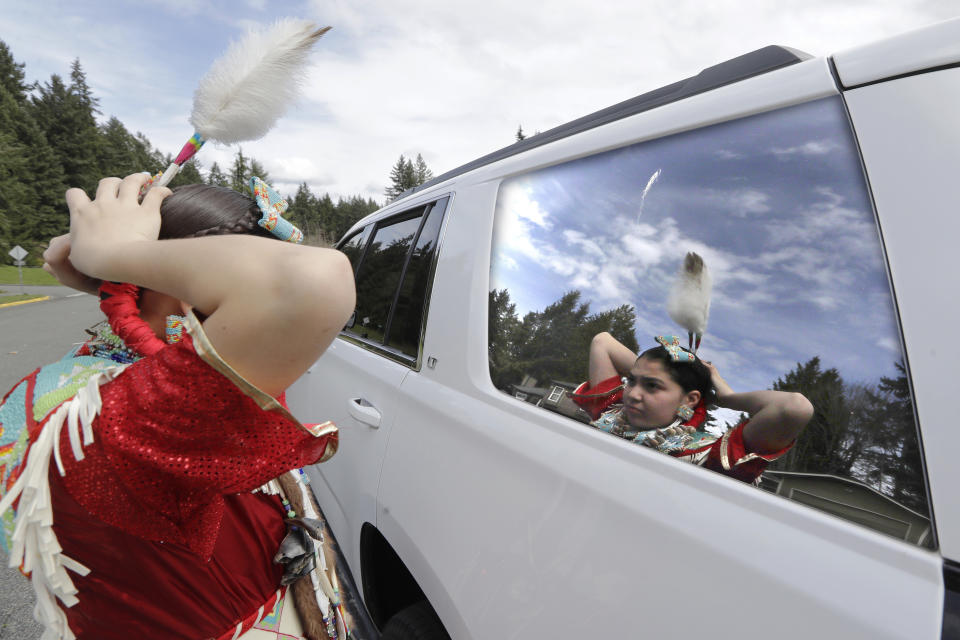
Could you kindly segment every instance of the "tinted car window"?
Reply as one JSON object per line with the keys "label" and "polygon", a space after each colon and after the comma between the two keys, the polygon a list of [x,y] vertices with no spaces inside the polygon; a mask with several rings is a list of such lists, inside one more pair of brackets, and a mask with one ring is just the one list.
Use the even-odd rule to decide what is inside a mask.
{"label": "tinted car window", "polygon": [[437,244],[443,212],[443,203],[437,203],[428,213],[406,267],[397,296],[397,304],[388,331],[386,344],[410,356],[416,356],[419,348],[421,331],[428,290],[428,283],[437,249]]}
{"label": "tinted car window", "polygon": [[381,345],[383,354],[408,364],[415,364],[419,356],[422,329],[425,318],[441,227],[447,200],[447,198],[407,211],[369,226],[362,231],[345,239],[340,246],[355,265],[357,296],[357,307],[345,331],[347,335],[362,339],[365,344]]}
{"label": "tinted car window", "polygon": [[402,270],[421,222],[421,216],[417,215],[376,227],[356,276],[357,292],[357,307],[352,331],[363,338],[382,343],[385,333],[389,313],[392,306]]}
{"label": "tinted car window", "polygon": [[[771,389],[802,392],[814,405],[814,416],[789,452],[771,464],[758,482],[763,489],[914,543],[929,546],[933,543],[920,448],[899,333],[881,242],[856,149],[840,98],[830,98],[622,148],[512,178],[502,183],[497,202],[489,297],[489,358],[492,383],[509,395],[578,420],[590,421],[568,394],[586,378],[592,336],[606,331],[635,353],[652,347],[655,334],[687,334],[667,313],[667,302],[688,251],[700,255],[714,277],[709,322],[699,355],[713,362],[736,391]],[[706,429],[720,435],[739,423],[741,414],[713,408]]]}
{"label": "tinted car window", "polygon": [[355,274],[362,255],[363,248],[366,246],[366,241],[372,226],[368,226],[340,242],[338,248],[349,258]]}

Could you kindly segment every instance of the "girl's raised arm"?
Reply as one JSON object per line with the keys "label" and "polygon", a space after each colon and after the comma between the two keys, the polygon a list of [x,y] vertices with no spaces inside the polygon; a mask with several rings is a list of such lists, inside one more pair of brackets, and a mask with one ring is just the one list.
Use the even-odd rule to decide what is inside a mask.
{"label": "girl's raised arm", "polygon": [[719,406],[749,413],[751,417],[743,432],[744,443],[749,451],[765,455],[779,452],[792,443],[813,416],[814,408],[807,398],[800,393],[765,390],[736,393],[720,375],[714,365],[706,361],[702,361],[710,370]]}
{"label": "girl's raised arm", "polygon": [[78,188],[66,192],[71,216],[71,263],[83,274],[104,280],[128,282],[180,299],[205,317],[204,330],[217,352],[243,377],[269,394],[277,395],[298,378],[324,351],[345,323],[356,304],[352,270],[346,256],[335,250],[308,247],[245,235],[233,235],[157,241],[160,225],[160,202],[171,192],[165,188],[153,188],[139,204],[138,193],[148,176],[136,173],[124,179],[108,178],[101,180],[93,202]]}
{"label": "girl's raised arm", "polygon": [[601,332],[594,336],[591,342],[589,356],[589,383],[591,387],[598,385],[602,381],[615,376],[621,377],[627,374],[636,360],[637,355],[617,340],[608,332]]}

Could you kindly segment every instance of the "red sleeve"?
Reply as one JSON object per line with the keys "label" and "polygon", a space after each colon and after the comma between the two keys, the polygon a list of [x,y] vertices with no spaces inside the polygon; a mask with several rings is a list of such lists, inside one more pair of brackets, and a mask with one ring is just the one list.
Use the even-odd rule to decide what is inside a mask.
{"label": "red sleeve", "polygon": [[754,482],[763,472],[769,463],[775,460],[787,452],[793,445],[789,445],[780,451],[770,454],[760,454],[748,451],[743,440],[743,430],[749,421],[745,420],[727,432],[711,446],[707,460],[703,466],[712,470],[749,483]]}
{"label": "red sleeve", "polygon": [[328,458],[336,448],[337,436],[335,426],[314,435],[303,428],[278,403],[273,410],[264,410],[251,394],[199,356],[189,335],[185,339],[127,367],[117,378],[99,388],[103,406],[94,426],[95,441],[84,449],[85,459],[75,462],[67,440],[61,437],[61,450],[68,470],[63,481],[73,497],[88,510],[106,522],[145,539],[179,542],[208,557],[219,529],[224,495],[251,491],[288,470]]}
{"label": "red sleeve", "polygon": [[568,395],[575,403],[589,413],[592,420],[597,420],[603,412],[613,404],[622,402],[622,382],[619,376],[612,376],[591,387],[587,381],[583,383]]}

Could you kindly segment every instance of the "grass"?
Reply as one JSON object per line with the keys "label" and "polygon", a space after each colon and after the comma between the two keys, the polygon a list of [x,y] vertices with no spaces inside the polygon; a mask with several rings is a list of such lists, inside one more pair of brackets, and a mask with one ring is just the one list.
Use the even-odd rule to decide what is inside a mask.
{"label": "grass", "polygon": [[[23,285],[57,285],[60,283],[52,276],[39,267],[23,267]],[[18,267],[3,264],[0,268],[0,285],[19,285]]]}
{"label": "grass", "polygon": [[17,294],[15,295],[8,295],[0,296],[0,306],[10,303],[31,300],[44,297],[40,295],[22,294]]}

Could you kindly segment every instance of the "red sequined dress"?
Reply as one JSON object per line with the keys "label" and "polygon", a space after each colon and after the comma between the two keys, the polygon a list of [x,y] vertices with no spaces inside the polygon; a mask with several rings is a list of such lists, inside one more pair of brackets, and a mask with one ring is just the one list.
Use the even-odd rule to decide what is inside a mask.
{"label": "red sequined dress", "polygon": [[[46,638],[95,638],[102,640],[137,638],[235,638],[259,621],[277,604],[282,567],[272,560],[286,532],[279,497],[251,492],[288,470],[328,459],[337,449],[337,430],[330,422],[305,428],[276,400],[246,382],[217,355],[195,317],[189,315],[185,339],[129,366],[82,354],[33,372],[8,394],[0,408],[0,497],[15,507],[17,517],[4,521],[12,559],[22,559],[21,570],[31,574]],[[10,432],[19,414],[25,427],[16,439]]]}

